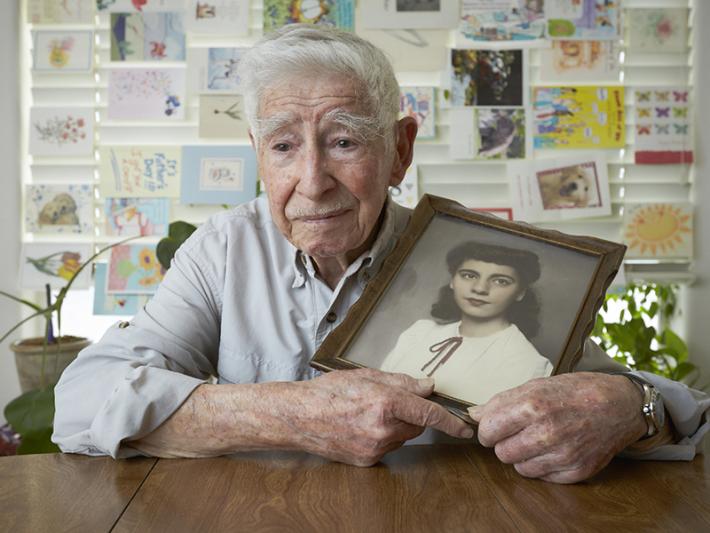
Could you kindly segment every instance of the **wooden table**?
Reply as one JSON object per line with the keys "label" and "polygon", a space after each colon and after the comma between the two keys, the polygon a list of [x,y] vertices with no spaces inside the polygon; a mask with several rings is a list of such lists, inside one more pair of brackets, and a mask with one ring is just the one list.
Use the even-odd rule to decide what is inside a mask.
{"label": "wooden table", "polygon": [[314,531],[318,532],[463,531],[625,531],[710,531],[710,456],[699,456],[691,463],[646,463],[618,460],[589,482],[565,486],[522,478],[510,466],[501,464],[490,450],[471,445],[438,445],[430,446],[407,446],[387,455],[381,463],[371,468],[352,467],[296,452],[258,452],[211,459],[164,460],[148,459],[115,460],[62,454],[0,458],[0,532],[77,531],[81,532],[212,531]]}

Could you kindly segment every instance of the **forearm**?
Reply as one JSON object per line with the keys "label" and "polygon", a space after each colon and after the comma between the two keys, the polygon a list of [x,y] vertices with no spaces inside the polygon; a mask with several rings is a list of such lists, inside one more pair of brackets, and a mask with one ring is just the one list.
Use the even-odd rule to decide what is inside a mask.
{"label": "forearm", "polygon": [[282,382],[259,384],[213,385],[200,385],[166,421],[148,435],[126,444],[149,455],[159,457],[205,457],[258,449],[285,449],[298,447],[292,437],[293,429],[289,427],[289,407],[292,403],[298,383]]}

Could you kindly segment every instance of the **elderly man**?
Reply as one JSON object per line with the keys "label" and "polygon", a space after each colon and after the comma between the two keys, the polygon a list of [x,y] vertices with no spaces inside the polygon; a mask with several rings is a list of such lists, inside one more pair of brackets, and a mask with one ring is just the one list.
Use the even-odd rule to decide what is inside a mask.
{"label": "elderly man", "polygon": [[[143,454],[165,457],[200,457],[264,448],[298,449],[355,465],[370,465],[429,427],[465,440],[474,436],[471,428],[426,397],[432,393],[433,381],[373,370],[339,371],[320,376],[308,363],[325,336],[337,326],[392,247],[408,222],[410,212],[388,200],[387,188],[400,183],[411,160],[417,126],[412,118],[397,119],[399,91],[392,69],[381,51],[351,33],[294,25],[265,38],[244,56],[240,69],[250,130],[267,196],[211,218],[182,246],[157,294],[134,319],[111,328],[100,342],[84,350],[56,385],[55,441],[64,451],[120,457]],[[597,372],[581,372],[530,381],[470,411],[480,424],[478,438],[523,475],[570,483],[593,475],[618,453],[632,445],[655,450],[656,457],[692,457],[706,425],[698,429],[710,400],[680,385],[650,377],[665,399],[674,423],[642,413],[643,405],[664,409],[650,397],[656,389],[623,376]],[[596,346],[589,344],[579,370],[612,370],[614,365]]]}

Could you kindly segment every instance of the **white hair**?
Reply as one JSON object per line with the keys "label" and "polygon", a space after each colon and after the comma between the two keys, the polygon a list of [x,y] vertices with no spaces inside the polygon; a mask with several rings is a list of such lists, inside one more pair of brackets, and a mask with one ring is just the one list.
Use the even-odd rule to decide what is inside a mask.
{"label": "white hair", "polygon": [[256,143],[282,125],[285,116],[266,120],[259,119],[259,105],[264,92],[279,85],[284,79],[322,74],[334,74],[352,79],[367,115],[362,116],[340,111],[334,118],[363,140],[372,140],[375,136],[383,137],[387,148],[391,148],[395,138],[395,126],[399,110],[399,87],[390,63],[382,51],[367,41],[352,33],[330,27],[308,24],[290,24],[264,37],[243,55],[239,62],[238,71],[244,98],[245,115]]}

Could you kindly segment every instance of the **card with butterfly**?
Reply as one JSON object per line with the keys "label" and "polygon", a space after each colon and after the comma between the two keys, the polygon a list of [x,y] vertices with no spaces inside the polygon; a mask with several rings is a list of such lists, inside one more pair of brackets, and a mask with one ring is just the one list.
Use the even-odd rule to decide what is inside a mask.
{"label": "card with butterfly", "polygon": [[693,162],[690,97],[690,89],[686,87],[666,87],[643,87],[634,90],[635,104],[635,145],[634,158],[636,164],[689,164]]}

